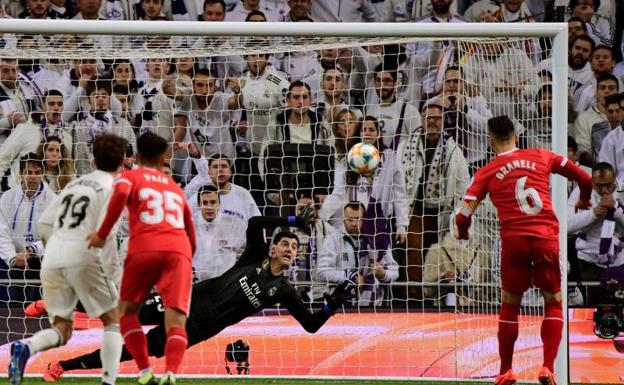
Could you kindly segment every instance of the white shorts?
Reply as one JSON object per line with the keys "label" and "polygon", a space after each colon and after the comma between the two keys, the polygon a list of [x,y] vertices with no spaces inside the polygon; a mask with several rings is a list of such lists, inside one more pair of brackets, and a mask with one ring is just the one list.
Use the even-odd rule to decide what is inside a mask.
{"label": "white shorts", "polygon": [[119,294],[112,280],[108,278],[101,266],[97,264],[89,264],[75,267],[53,268],[42,268],[40,275],[42,283],[43,299],[51,321],[57,316],[69,320],[73,320],[74,309],[79,299],[90,318],[98,317],[116,307],[118,302]]}

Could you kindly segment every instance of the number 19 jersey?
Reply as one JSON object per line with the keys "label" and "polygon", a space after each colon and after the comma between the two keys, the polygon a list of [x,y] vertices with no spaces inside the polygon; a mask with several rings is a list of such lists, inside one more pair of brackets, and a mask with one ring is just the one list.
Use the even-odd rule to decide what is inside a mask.
{"label": "number 19 jersey", "polygon": [[542,149],[515,149],[497,155],[492,161],[477,171],[474,176],[474,180],[468,188],[464,200],[468,206],[483,200],[488,193],[491,200],[497,210],[500,223],[500,232],[501,238],[509,236],[529,236],[546,239],[558,240],[559,224],[552,207],[550,192],[550,174],[556,173],[576,180],[583,177],[584,172],[565,158],[548,150]]}
{"label": "number 19 jersey", "polygon": [[120,177],[115,183],[115,189],[125,190],[128,195],[126,203],[129,214],[129,229],[130,235],[128,251],[128,255],[139,252],[162,251],[169,251],[179,253],[192,258],[192,248],[189,234],[194,232],[192,220],[192,215],[184,194],[180,187],[169,177],[157,170],[149,168],[139,168],[123,172]]}
{"label": "number 19 jersey", "polygon": [[40,218],[39,223],[53,226],[52,234],[48,240],[42,261],[42,267],[49,268],[72,267],[96,262],[100,262],[99,257],[101,253],[107,258],[116,257],[116,244],[114,236],[110,236],[103,250],[93,249],[88,249],[86,239],[92,232],[96,231],[104,216],[106,206],[113,190],[113,176],[106,172],[96,170],[69,183],[61,192],[55,204],[50,204]]}

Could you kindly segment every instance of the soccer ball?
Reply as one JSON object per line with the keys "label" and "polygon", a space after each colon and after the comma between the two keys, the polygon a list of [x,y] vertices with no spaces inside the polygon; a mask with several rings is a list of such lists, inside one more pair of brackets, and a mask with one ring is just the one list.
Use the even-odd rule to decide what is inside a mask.
{"label": "soccer ball", "polygon": [[373,173],[377,168],[380,162],[380,154],[376,147],[370,144],[362,143],[357,143],[349,151],[347,157],[347,165],[353,170],[362,175],[367,175]]}

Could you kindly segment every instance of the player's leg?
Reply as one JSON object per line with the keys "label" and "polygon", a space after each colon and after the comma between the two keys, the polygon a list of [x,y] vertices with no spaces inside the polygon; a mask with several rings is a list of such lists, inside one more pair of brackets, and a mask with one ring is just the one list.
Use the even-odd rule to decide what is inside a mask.
{"label": "player's leg", "polygon": [[[49,382],[55,382],[67,371],[102,368],[101,348],[90,353],[66,360],[62,360],[57,362],[52,362],[48,364],[48,368],[44,375],[44,381]],[[163,356],[167,337],[164,327],[164,319],[154,323],[153,319],[144,317],[142,321],[147,320],[146,324],[157,325],[148,332],[146,336],[149,356],[159,358]],[[202,341],[199,331],[193,330],[189,330],[189,344],[196,344]],[[132,356],[124,345],[121,352],[120,362],[124,362],[133,360]],[[145,305],[141,309],[140,314],[144,313],[144,308],[151,305]]]}
{"label": "player's leg", "polygon": [[157,288],[162,297],[165,308],[165,329],[167,332],[167,341],[165,347],[166,372],[160,383],[162,385],[175,383],[175,376],[182,361],[188,344],[188,337],[185,329],[190,299],[192,280],[192,266],[191,259],[182,255],[170,254],[165,258],[167,265],[157,284]]}
{"label": "player's leg", "polygon": [[120,332],[119,319],[117,308],[119,296],[115,285],[104,272],[100,264],[88,264],[77,268],[68,269],[67,280],[71,283],[79,298],[81,303],[89,317],[98,317],[103,323],[101,358],[103,371],[102,378],[102,383],[108,385],[114,384],[118,375],[119,360],[123,343]]}
{"label": "player's leg", "polygon": [[533,279],[535,286],[541,289],[545,304],[544,317],[541,327],[541,337],[543,344],[543,364],[538,377],[541,384],[552,385],[555,383],[554,374],[554,364],[562,338],[564,321],[560,287],[561,277],[561,273],[559,261],[559,246],[557,240],[540,240],[532,242],[535,259],[534,264]]}
{"label": "player's leg", "polygon": [[42,281],[43,297],[48,305],[49,316],[53,321],[52,327],[37,332],[27,341],[16,341],[11,346],[11,356],[8,369],[9,380],[12,384],[17,385],[22,381],[25,367],[30,355],[55,347],[64,345],[71,335],[73,309],[77,301],[77,295],[64,279],[64,269],[42,269],[40,275]]}
{"label": "player's leg", "polygon": [[163,268],[158,259],[153,257],[153,253],[139,253],[130,255],[126,259],[121,284],[119,305],[120,329],[126,347],[134,359],[140,372],[139,383],[144,384],[150,384],[155,383],[155,378],[151,368],[147,348],[147,341],[137,314],[140,308],[140,304],[147,298],[151,289],[156,282]]}
{"label": "player's leg", "polygon": [[114,384],[118,374],[123,343],[123,339],[120,333],[119,315],[116,308],[115,308],[99,317],[101,318],[104,327],[102,341],[103,339],[102,348],[100,353],[103,372],[102,380],[103,384]]}
{"label": "player's leg", "polygon": [[518,318],[522,296],[530,284],[530,261],[528,257],[529,251],[526,239],[522,237],[507,237],[502,240],[501,257],[501,276],[502,292],[497,335],[499,344],[499,354],[501,361],[500,371],[495,383],[502,385],[509,385],[516,383],[516,377],[512,370],[513,353],[519,330]]}

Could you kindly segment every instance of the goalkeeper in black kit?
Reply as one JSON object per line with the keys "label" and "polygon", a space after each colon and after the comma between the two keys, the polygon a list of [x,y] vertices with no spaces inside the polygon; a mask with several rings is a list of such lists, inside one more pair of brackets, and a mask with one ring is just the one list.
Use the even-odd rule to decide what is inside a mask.
{"label": "goalkeeper in black kit", "polygon": [[[282,226],[297,226],[308,230],[314,219],[311,205],[308,205],[299,216],[281,217],[254,217],[249,220],[247,231],[247,245],[237,263],[221,276],[194,284],[191,301],[190,312],[186,325],[189,347],[211,338],[226,328],[264,309],[279,303],[310,333],[316,333],[345,301],[351,298],[353,286],[348,280],[337,287],[332,294],[325,293],[326,302],[321,310],[311,313],[284,273],[291,265],[297,253],[299,243],[297,235],[291,232],[283,231],[275,235],[270,246],[265,242],[264,229]],[[156,295],[146,301],[142,307],[139,318],[144,325],[154,324],[158,325],[147,333],[148,351],[150,356],[160,357],[164,355],[166,334],[160,298]],[[44,381],[51,382],[58,380],[65,371],[83,369],[101,368],[100,354],[98,350],[91,353],[68,360],[50,363],[44,377]],[[131,360],[132,357],[124,347],[121,358],[121,362]]]}

